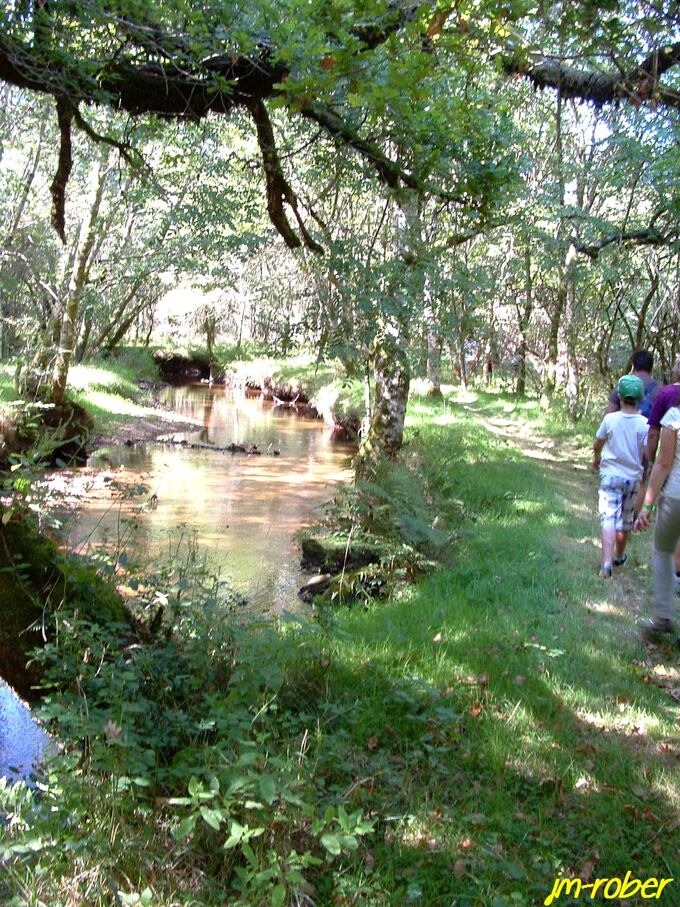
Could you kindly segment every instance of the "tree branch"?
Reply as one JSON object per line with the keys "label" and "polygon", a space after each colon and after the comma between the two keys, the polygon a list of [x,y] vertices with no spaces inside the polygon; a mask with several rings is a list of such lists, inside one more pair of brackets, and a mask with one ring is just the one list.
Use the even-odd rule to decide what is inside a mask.
{"label": "tree branch", "polygon": [[677,237],[677,232],[665,234],[653,227],[649,227],[635,231],[619,231],[594,243],[590,244],[576,240],[572,240],[573,246],[578,252],[586,255],[595,261],[598,257],[601,250],[614,243],[621,244],[628,244],[658,246],[667,244]]}
{"label": "tree branch", "polygon": [[57,99],[56,107],[57,111],[57,118],[60,134],[60,147],[57,168],[50,188],[52,200],[51,222],[57,233],[64,244],[66,243],[65,230],[65,207],[66,189],[72,168],[71,124],[74,114],[74,107],[68,99],[62,96]]}
{"label": "tree branch", "polygon": [[330,108],[318,103],[314,102],[301,108],[299,113],[304,117],[314,121],[330,134],[356,150],[373,165],[381,181],[393,189],[398,189],[401,183],[418,192],[430,194],[448,202],[469,204],[471,200],[462,196],[452,194],[417,177],[392,160],[374,143],[362,138],[342,117]]}
{"label": "tree branch", "polygon": [[273,224],[290,249],[300,248],[302,242],[291,226],[283,204],[288,204],[297,220],[305,245],[315,253],[322,253],[323,249],[308,233],[298,209],[297,197],[284,175],[276,146],[272,124],[265,106],[261,100],[251,100],[247,106],[255,124],[265,175],[268,213]]}
{"label": "tree branch", "polygon": [[73,114],[73,118],[78,128],[86,134],[90,139],[96,143],[106,144],[113,148],[117,149],[120,154],[132,169],[135,170],[139,168],[140,161],[135,159],[134,154],[134,150],[130,144],[126,142],[120,142],[109,136],[98,133],[94,129],[83,117],[78,109],[74,107]]}
{"label": "tree branch", "polygon": [[515,56],[503,57],[502,66],[507,75],[522,75],[539,88],[559,89],[563,98],[574,98],[591,102],[598,106],[627,99],[636,106],[646,102],[661,103],[667,106],[680,108],[680,94],[669,87],[661,84],[660,79],[668,70],[680,63],[680,41],[660,50],[656,51],[627,73],[619,68],[616,73],[580,69],[553,58],[537,55],[527,61]]}

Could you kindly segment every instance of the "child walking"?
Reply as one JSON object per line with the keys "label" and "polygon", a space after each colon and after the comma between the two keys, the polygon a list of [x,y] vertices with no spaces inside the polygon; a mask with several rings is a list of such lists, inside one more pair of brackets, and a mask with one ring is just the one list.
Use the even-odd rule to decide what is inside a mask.
{"label": "child walking", "polygon": [[598,574],[604,578],[611,578],[613,566],[623,566],[627,559],[625,548],[635,519],[634,506],[643,471],[643,466],[648,427],[646,419],[639,414],[638,408],[645,392],[643,381],[636,376],[628,374],[619,379],[618,388],[621,405],[620,411],[606,414],[597,432],[594,447],[593,468],[600,472],[599,497],[599,509],[602,544],[602,563]]}

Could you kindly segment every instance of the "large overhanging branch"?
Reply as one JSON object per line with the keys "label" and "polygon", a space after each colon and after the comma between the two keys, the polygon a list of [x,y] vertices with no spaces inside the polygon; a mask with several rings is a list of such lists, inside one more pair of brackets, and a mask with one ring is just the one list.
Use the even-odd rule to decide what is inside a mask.
{"label": "large overhanging branch", "polygon": [[[117,19],[108,24],[121,36],[122,44],[108,53],[69,63],[69,56],[46,53],[44,44],[32,45],[0,31],[0,80],[19,87],[52,95],[62,106],[60,116],[61,152],[53,189],[55,224],[63,237],[63,204],[70,147],[70,118],[94,138],[93,132],[77,110],[84,103],[96,103],[134,115],[149,114],[172,119],[198,121],[212,113],[228,116],[237,106],[248,110],[255,124],[265,169],[270,217],[288,245],[301,245],[301,241],[287,217],[285,205],[293,212],[305,245],[315,247],[300,218],[296,197],[284,176],[264,101],[281,94],[280,84],[289,74],[287,66],[278,59],[270,42],[263,38],[249,55],[223,52],[200,56],[184,35]],[[506,72],[523,75],[537,86],[559,90],[563,97],[577,98],[601,105],[627,99],[636,104],[650,102],[680,108],[680,95],[660,79],[680,61],[680,41],[648,56],[632,68],[604,72],[583,70],[556,59],[535,54],[528,59],[507,55],[503,63]],[[396,191],[403,186],[451,202],[472,205],[473,199],[449,193],[398,164],[330,107],[313,100],[293,108],[297,113],[317,123],[328,135],[350,147],[373,166],[381,180]],[[353,32],[363,50],[371,50],[383,43],[423,8],[417,4],[395,0],[378,21],[355,25]],[[427,34],[440,31],[446,14],[442,10]],[[99,12],[108,17],[105,6]]]}
{"label": "large overhanging branch", "polygon": [[151,114],[166,118],[199,121],[211,113],[228,114],[237,106],[243,106],[254,98],[265,99],[275,95],[275,87],[287,74],[286,67],[271,61],[271,52],[264,47],[256,59],[233,55],[215,56],[203,61],[195,61],[195,72],[171,69],[156,61],[141,63],[118,57],[100,62],[89,60],[87,69],[69,65],[57,59],[44,59],[39,55],[34,55],[29,47],[0,33],[0,80],[15,86],[55,96],[67,95],[73,103],[92,102],[134,115]]}
{"label": "large overhanging branch", "polygon": [[[283,173],[264,101],[280,94],[280,84],[288,74],[286,67],[275,60],[270,46],[263,41],[251,57],[218,53],[189,65],[186,51],[182,51],[182,67],[158,62],[159,57],[169,58],[177,48],[177,38],[156,31],[148,35],[148,51],[155,50],[153,61],[138,63],[120,53],[96,65],[89,59],[87,67],[70,66],[62,60],[44,59],[29,46],[0,33],[0,80],[18,87],[49,94],[69,105],[76,122],[91,138],[117,146],[126,158],[132,150],[108,137],[97,135],[83,119],[78,108],[82,102],[101,104],[134,115],[150,114],[166,118],[199,121],[211,113],[227,115],[236,107],[246,108],[255,122],[265,173],[269,212],[273,224],[291,248],[302,244],[287,218],[284,203],[288,205],[298,223],[304,244],[315,251],[321,251],[306,229],[299,212],[296,197]],[[434,192],[446,201],[460,202],[464,200],[425,183],[390,158],[374,143],[364,139],[336,113],[320,104],[314,103],[301,111],[335,138],[349,145],[372,164],[384,182],[395,190],[402,184],[421,192]],[[366,49],[377,47],[415,14],[418,6],[393,4],[386,21],[376,26],[358,26],[357,35]],[[66,182],[59,184],[60,197],[55,196],[55,210],[61,219],[60,236],[63,232],[63,212]],[[139,47],[140,38],[138,28],[134,35]]]}
{"label": "large overhanging branch", "polygon": [[609,245],[615,244],[659,246],[667,245],[678,238],[678,231],[664,233],[653,227],[632,231],[618,231],[593,243],[587,243],[576,240],[571,241],[575,250],[595,260],[599,257],[599,253]]}
{"label": "large overhanging branch", "polygon": [[599,106],[626,100],[637,106],[644,103],[659,104],[680,109],[680,93],[661,82],[661,77],[672,68],[680,64],[680,41],[654,52],[629,71],[619,70],[609,72],[586,70],[567,64],[560,60],[540,55],[530,55],[528,59],[512,56],[504,56],[502,65],[506,73],[520,75],[526,78],[537,87],[559,90],[563,98],[573,98],[591,102]]}

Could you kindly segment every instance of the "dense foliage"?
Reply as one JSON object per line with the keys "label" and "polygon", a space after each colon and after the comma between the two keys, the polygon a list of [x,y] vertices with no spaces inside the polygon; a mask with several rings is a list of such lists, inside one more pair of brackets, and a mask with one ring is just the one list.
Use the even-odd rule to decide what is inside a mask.
{"label": "dense foliage", "polygon": [[[671,5],[640,9],[633,3],[498,6],[475,1],[453,10],[433,4],[258,3],[248,7],[220,3],[193,9],[182,3],[122,5],[90,2],[6,6],[0,30],[0,79],[34,95],[4,89],[2,119],[6,222],[0,265],[2,355],[41,346],[28,386],[46,380],[52,400],[63,397],[70,361],[98,350],[113,350],[129,332],[148,343],[162,290],[185,278],[220,292],[191,316],[211,351],[219,334],[262,339],[284,352],[301,343],[342,359],[350,373],[373,371],[375,441],[387,454],[401,436],[400,414],[387,408],[385,390],[391,380],[403,398],[410,374],[426,370],[436,392],[442,353],[460,377],[500,370],[519,390],[565,391],[573,417],[584,411],[595,385],[626,365],[632,347],[652,347],[666,369],[677,341],[677,42]],[[47,94],[57,101],[55,120],[38,98]],[[51,232],[44,214],[51,201],[51,218],[64,243]],[[263,196],[271,226],[265,226]]]}

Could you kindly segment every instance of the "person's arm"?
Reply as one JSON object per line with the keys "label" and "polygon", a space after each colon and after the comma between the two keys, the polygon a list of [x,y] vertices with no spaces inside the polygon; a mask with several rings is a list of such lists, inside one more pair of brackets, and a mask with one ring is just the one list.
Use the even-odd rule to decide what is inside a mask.
{"label": "person's arm", "polygon": [[593,447],[593,461],[592,466],[594,470],[599,470],[601,462],[601,454],[605,444],[607,438],[596,438]]}
{"label": "person's arm", "polygon": [[652,426],[650,424],[647,441],[646,450],[646,456],[649,463],[654,463],[656,456],[661,430],[660,427]]}
{"label": "person's arm", "polygon": [[652,405],[648,420],[648,436],[646,453],[649,463],[653,463],[657,452],[661,428],[661,420],[670,407],[667,401],[668,390],[664,388],[659,393],[655,394],[654,401]]}
{"label": "person's arm", "polygon": [[662,427],[660,435],[660,443],[656,461],[652,470],[641,511],[634,527],[641,532],[650,526],[650,518],[656,499],[666,480],[674,461],[677,442],[677,431],[670,428]]}
{"label": "person's arm", "polygon": [[618,392],[618,383],[610,393],[608,399],[608,404],[603,414],[603,417],[611,413],[619,411],[620,407],[620,400]]}

